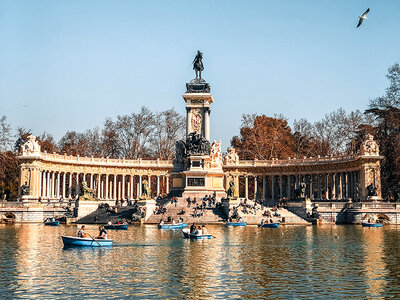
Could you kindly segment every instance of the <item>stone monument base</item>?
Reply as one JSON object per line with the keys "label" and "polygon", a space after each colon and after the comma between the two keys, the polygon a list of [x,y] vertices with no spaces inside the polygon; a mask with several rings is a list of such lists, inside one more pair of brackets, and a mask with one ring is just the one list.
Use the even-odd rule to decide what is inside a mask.
{"label": "stone monument base", "polygon": [[144,221],[147,221],[154,212],[154,211],[156,207],[156,201],[153,199],[145,198],[147,199],[140,199],[138,202],[138,204],[144,214]]}

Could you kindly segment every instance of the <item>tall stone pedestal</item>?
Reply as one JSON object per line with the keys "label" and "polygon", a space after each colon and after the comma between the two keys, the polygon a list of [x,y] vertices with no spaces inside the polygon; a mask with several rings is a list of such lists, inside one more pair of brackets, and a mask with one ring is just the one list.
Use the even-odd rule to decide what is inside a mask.
{"label": "tall stone pedestal", "polygon": [[216,168],[211,167],[211,160],[209,155],[202,156],[189,156],[190,168],[183,172],[185,180],[185,186],[183,194],[184,198],[190,197],[193,199],[194,197],[201,198],[206,196],[215,194],[217,199],[219,199],[226,196],[224,185],[224,175],[222,167]]}
{"label": "tall stone pedestal", "polygon": [[222,167],[221,143],[214,142],[210,151],[210,105],[214,101],[210,91],[210,86],[203,78],[197,78],[186,84],[187,92],[182,96],[185,101],[187,114],[186,119],[186,141],[178,141],[176,145],[176,158],[172,175],[173,185],[172,192],[176,194],[181,194],[185,198],[201,198],[206,196],[215,194],[217,199],[226,197],[224,186],[224,175]]}

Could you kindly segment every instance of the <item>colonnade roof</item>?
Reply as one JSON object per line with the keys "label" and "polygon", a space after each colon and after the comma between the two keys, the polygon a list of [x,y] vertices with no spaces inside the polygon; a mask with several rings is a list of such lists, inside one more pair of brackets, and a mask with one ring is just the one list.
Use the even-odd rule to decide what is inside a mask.
{"label": "colonnade roof", "polygon": [[[321,172],[326,173],[351,171],[360,169],[362,165],[377,162],[384,157],[377,155],[353,155],[328,156],[324,157],[296,158],[264,160],[240,160],[230,164],[224,163],[223,168],[224,172],[241,174],[250,173],[258,174],[256,173],[299,174]],[[21,162],[39,161],[46,164],[54,164],[55,166],[69,166],[69,168],[80,167],[85,166],[89,168],[93,167],[110,168],[116,168],[146,170],[172,171],[174,166],[172,160],[156,160],[136,159],[136,160],[121,158],[117,159],[109,158],[83,157],[41,152],[35,155],[24,155],[18,156]]]}

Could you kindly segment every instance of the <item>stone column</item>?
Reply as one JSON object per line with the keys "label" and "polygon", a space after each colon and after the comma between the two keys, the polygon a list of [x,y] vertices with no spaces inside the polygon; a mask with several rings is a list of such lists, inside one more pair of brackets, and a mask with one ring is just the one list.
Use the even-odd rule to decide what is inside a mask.
{"label": "stone column", "polygon": [[346,174],[344,171],[342,174],[342,199],[348,198],[347,197],[347,187],[346,178]]}
{"label": "stone column", "polygon": [[275,195],[275,175],[272,175],[271,178],[271,198],[274,202],[275,198],[276,200]]}
{"label": "stone column", "polygon": [[295,175],[295,189],[298,189],[299,187],[299,175]]}
{"label": "stone column", "polygon": [[43,170],[41,173],[41,191],[40,196],[43,197],[44,197],[45,193],[45,173]]}
{"label": "stone column", "polygon": [[71,200],[72,198],[72,173],[69,173],[69,187],[68,191],[69,195],[68,195]]}
{"label": "stone column", "polygon": [[317,174],[317,178],[318,182],[317,180],[318,188],[318,197],[317,197],[319,201],[322,197],[321,196],[321,174]]}
{"label": "stone column", "polygon": [[105,199],[109,199],[109,191],[108,193],[109,189],[108,191],[109,185],[109,174],[106,174],[105,183]]}
{"label": "stone column", "polygon": [[142,175],[139,175],[139,196],[138,194],[139,198],[142,194]]}
{"label": "stone column", "polygon": [[210,108],[205,108],[204,111],[204,133],[205,137],[209,142],[210,140]]}
{"label": "stone column", "polygon": [[258,187],[257,178],[257,176],[254,176],[254,200],[256,200]]}
{"label": "stone column", "polygon": [[101,197],[101,174],[97,174],[97,198],[100,199]]}
{"label": "stone column", "polygon": [[57,178],[56,193],[56,198],[59,199],[60,195],[60,172],[58,172],[57,174]]}
{"label": "stone column", "polygon": [[46,171],[46,178],[45,193],[45,197],[49,197],[50,185],[50,172],[48,171]]}
{"label": "stone column", "polygon": [[266,200],[267,198],[267,180],[266,176],[263,176],[263,200]]}
{"label": "stone column", "polygon": [[55,195],[55,172],[52,172],[51,175],[51,192],[50,196],[51,198],[55,198],[54,193]]}
{"label": "stone column", "polygon": [[125,195],[125,175],[122,175],[122,198],[120,199],[124,199],[126,198]]}
{"label": "stone column", "polygon": [[280,194],[280,199],[284,198],[283,197],[283,176],[281,175],[279,175],[279,182],[280,180],[279,185],[280,192],[279,196]]}
{"label": "stone column", "polygon": [[249,176],[245,175],[245,198],[248,199],[248,177]]}
{"label": "stone column", "polygon": [[93,177],[94,176],[93,173],[90,173],[90,188],[93,189],[94,189],[93,182],[94,182]]}
{"label": "stone column", "polygon": [[62,196],[64,200],[66,197],[66,173],[63,173],[63,179]]}
{"label": "stone column", "polygon": [[170,193],[169,182],[169,177],[170,176],[166,175],[166,193],[169,194]]}
{"label": "stone column", "polygon": [[86,182],[86,173],[83,173],[83,181],[81,182]]}
{"label": "stone column", "polygon": [[336,182],[335,178],[336,174],[334,173],[332,173],[331,176],[331,199],[336,199],[336,188],[335,186]]}
{"label": "stone column", "polygon": [[133,190],[134,192],[134,175],[131,174],[130,177],[130,199],[133,199],[134,195]]}
{"label": "stone column", "polygon": [[347,185],[347,198],[350,198],[352,193],[352,183],[351,172],[346,172],[347,181],[346,179]]}
{"label": "stone column", "polygon": [[79,197],[79,189],[80,191],[79,184],[79,173],[76,173],[76,188],[75,186],[76,192],[76,196]]}
{"label": "stone column", "polygon": [[329,198],[328,180],[328,174],[324,174],[324,181],[325,195],[325,199],[328,200]]}
{"label": "stone column", "polygon": [[114,174],[114,178],[113,189],[113,198],[111,199],[116,200],[117,200],[117,175]]}
{"label": "stone column", "polygon": [[290,199],[291,199],[291,175],[287,175],[287,198]]}
{"label": "stone column", "polygon": [[156,195],[157,197],[160,193],[160,177],[161,176],[157,175],[157,195]]}
{"label": "stone column", "polygon": [[117,199],[120,200],[122,199],[121,186],[121,181],[118,181],[117,195]]}

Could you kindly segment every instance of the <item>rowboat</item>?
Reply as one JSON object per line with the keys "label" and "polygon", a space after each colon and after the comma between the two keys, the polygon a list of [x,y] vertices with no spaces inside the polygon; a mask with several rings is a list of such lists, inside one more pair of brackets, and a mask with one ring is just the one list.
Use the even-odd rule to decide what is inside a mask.
{"label": "rowboat", "polygon": [[205,239],[211,239],[212,237],[212,235],[210,234],[192,234],[189,229],[182,229],[183,235],[184,233],[184,238],[191,239],[198,239],[196,240]]}
{"label": "rowboat", "polygon": [[180,223],[176,224],[158,224],[158,228],[161,229],[180,229],[188,227],[188,224],[186,223]]}
{"label": "rowboat", "polygon": [[59,226],[60,222],[58,221],[46,221],[44,224],[47,226]]}
{"label": "rowboat", "polygon": [[104,225],[104,228],[107,229],[123,230],[127,230],[129,225],[127,224],[114,224],[110,225]]}
{"label": "rowboat", "polygon": [[101,239],[83,238],[67,236],[62,236],[62,240],[64,244],[64,246],[80,246],[97,247],[108,246],[112,246],[113,240],[111,239]]}
{"label": "rowboat", "polygon": [[381,223],[362,223],[362,227],[381,227],[384,225]]}
{"label": "rowboat", "polygon": [[247,224],[247,222],[226,222],[226,224],[225,222],[226,226],[246,226]]}
{"label": "rowboat", "polygon": [[277,222],[275,223],[265,223],[262,225],[258,225],[259,227],[268,228],[277,228],[279,227],[279,223]]}

